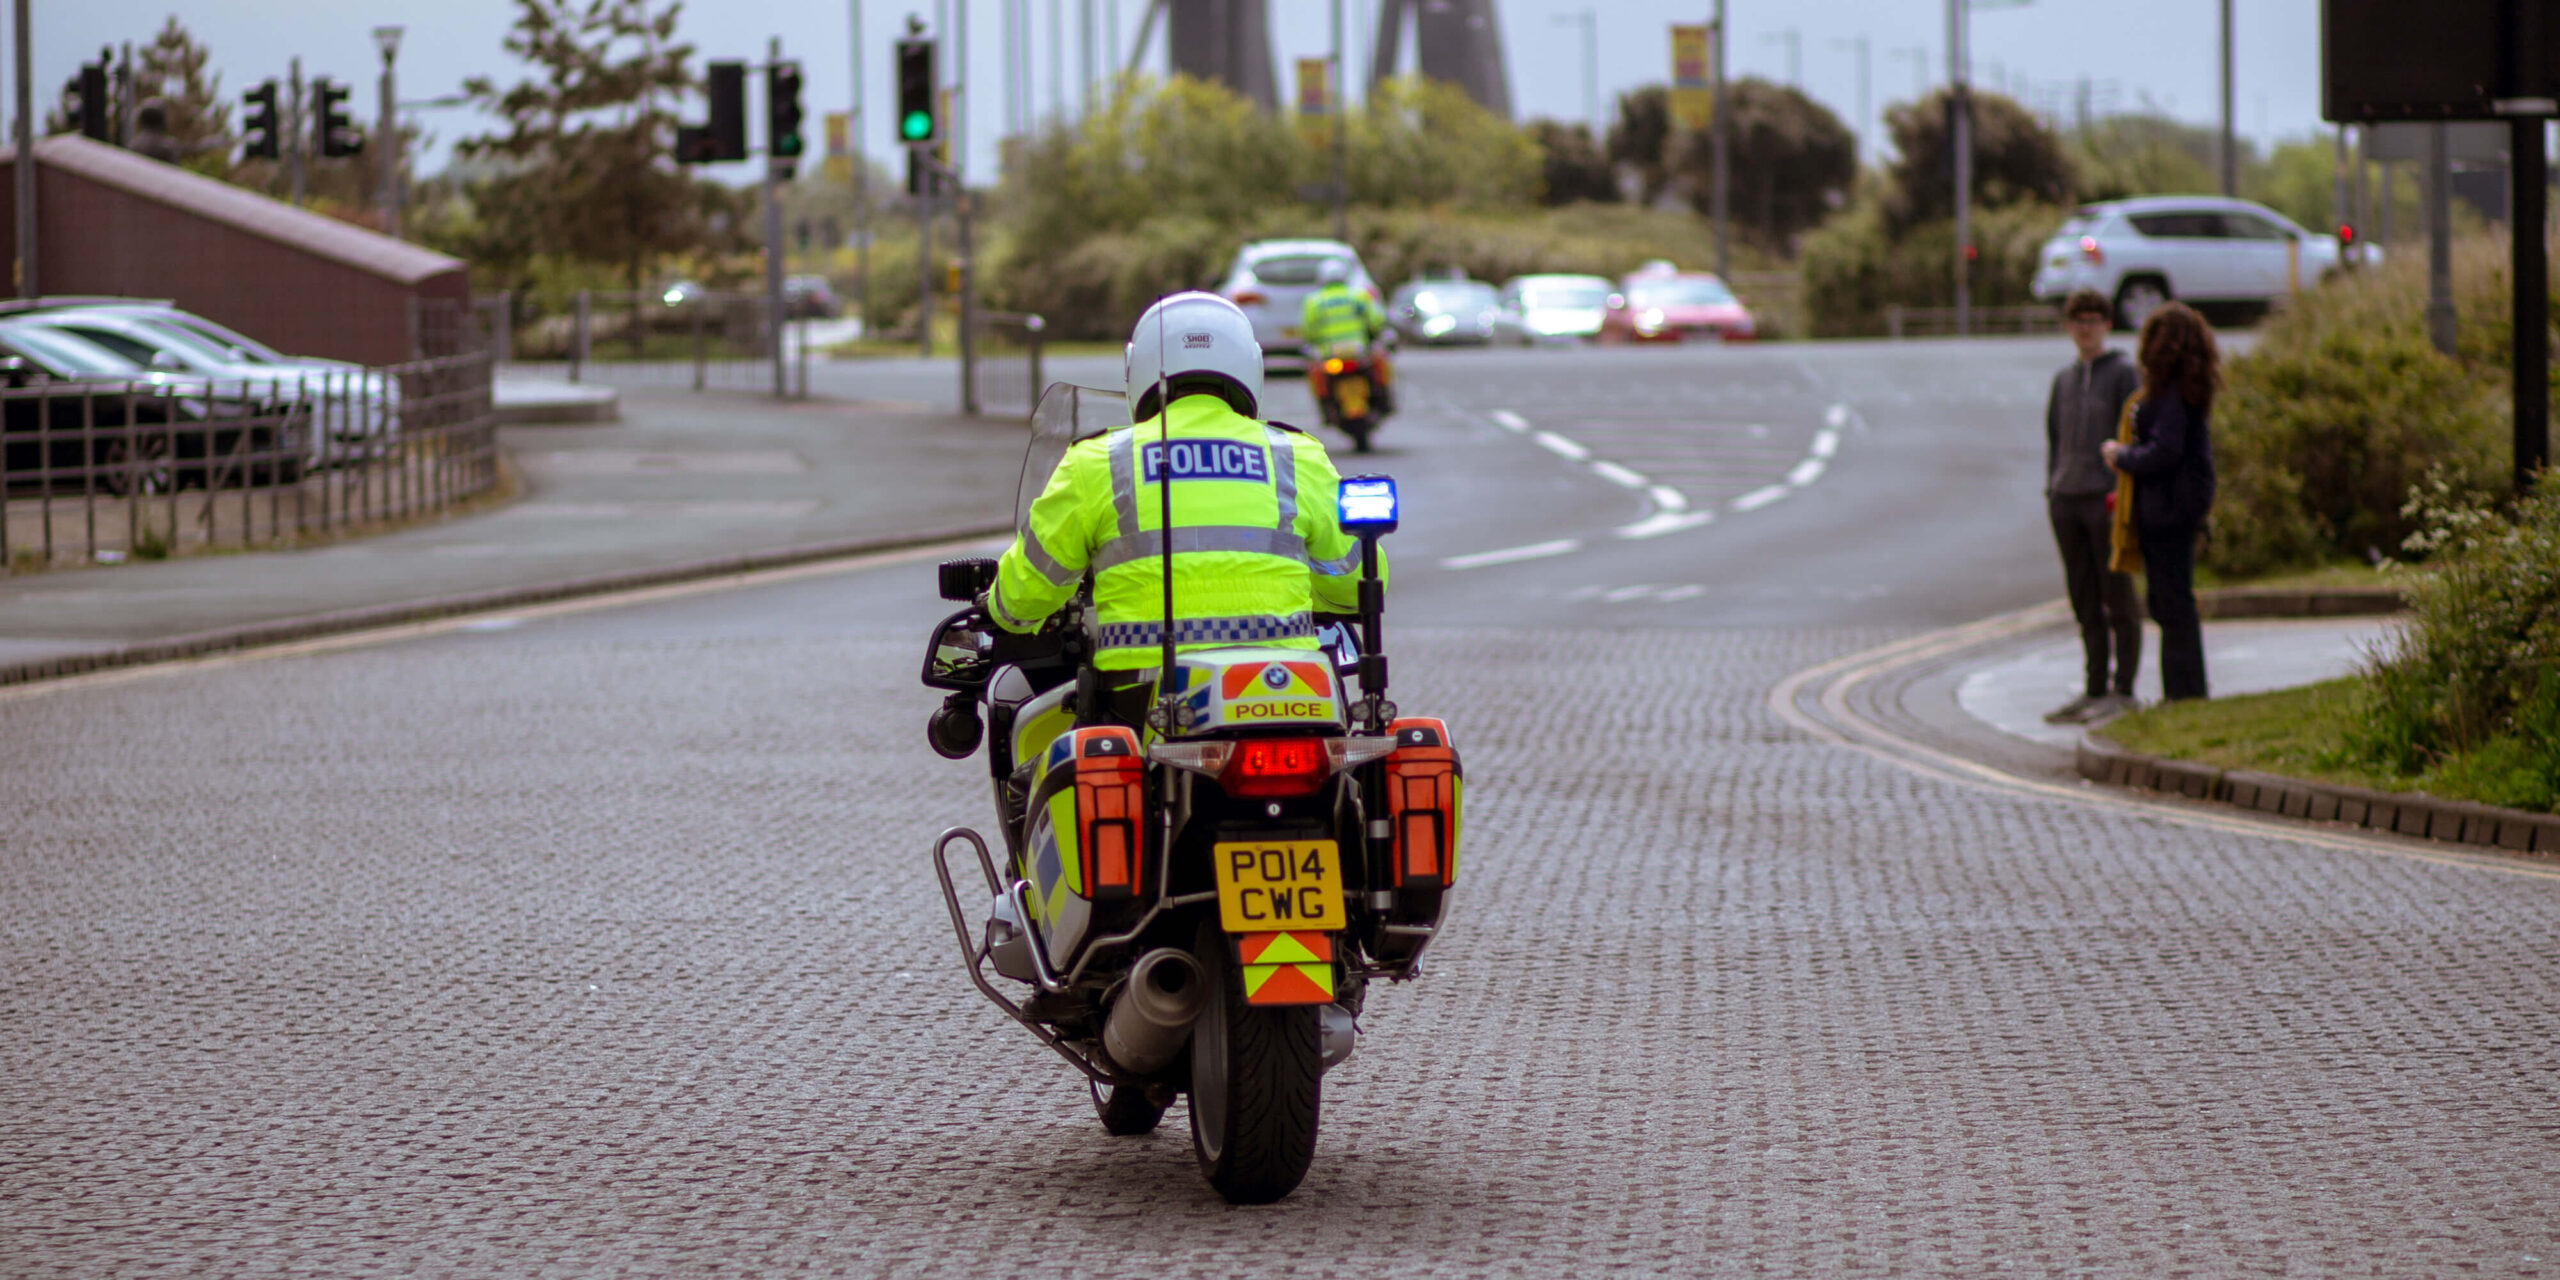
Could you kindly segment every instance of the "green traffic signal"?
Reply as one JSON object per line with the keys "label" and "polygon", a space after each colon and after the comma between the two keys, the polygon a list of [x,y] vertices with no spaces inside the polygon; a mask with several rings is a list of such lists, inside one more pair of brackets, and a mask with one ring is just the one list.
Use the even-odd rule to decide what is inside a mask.
{"label": "green traffic signal", "polygon": [[901,138],[906,141],[922,141],[930,139],[933,131],[933,121],[931,115],[924,111],[910,111],[903,116],[901,122]]}

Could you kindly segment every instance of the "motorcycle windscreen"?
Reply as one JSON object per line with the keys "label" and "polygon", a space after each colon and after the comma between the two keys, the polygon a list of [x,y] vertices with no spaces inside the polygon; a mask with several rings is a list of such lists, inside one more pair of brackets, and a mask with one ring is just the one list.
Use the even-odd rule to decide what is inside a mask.
{"label": "motorcycle windscreen", "polygon": [[1130,423],[1127,398],[1122,392],[1062,383],[1049,384],[1031,415],[1029,437],[1019,478],[1015,503],[1017,534],[1027,530],[1029,510],[1070,445]]}

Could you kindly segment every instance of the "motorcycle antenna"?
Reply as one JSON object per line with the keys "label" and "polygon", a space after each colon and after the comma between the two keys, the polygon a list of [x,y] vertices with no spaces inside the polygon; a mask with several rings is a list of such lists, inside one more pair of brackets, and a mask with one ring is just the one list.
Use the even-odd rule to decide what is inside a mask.
{"label": "motorcycle antenna", "polygon": [[[1155,391],[1159,438],[1156,472],[1160,501],[1160,573],[1162,584],[1161,664],[1158,685],[1159,736],[1170,737],[1178,726],[1176,710],[1178,702],[1172,683],[1178,673],[1175,629],[1171,504],[1172,459],[1169,438],[1170,405],[1165,316],[1159,316]],[[1138,471],[1142,482],[1146,471],[1143,456]]]}

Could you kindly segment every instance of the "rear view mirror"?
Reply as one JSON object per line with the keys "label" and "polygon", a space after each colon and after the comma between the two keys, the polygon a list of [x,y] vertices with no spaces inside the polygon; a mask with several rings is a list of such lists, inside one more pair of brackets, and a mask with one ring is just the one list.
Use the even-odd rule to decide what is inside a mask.
{"label": "rear view mirror", "polygon": [[937,629],[925,659],[921,682],[931,688],[970,692],[982,687],[996,666],[994,655],[995,638],[972,611],[965,610],[946,619]]}

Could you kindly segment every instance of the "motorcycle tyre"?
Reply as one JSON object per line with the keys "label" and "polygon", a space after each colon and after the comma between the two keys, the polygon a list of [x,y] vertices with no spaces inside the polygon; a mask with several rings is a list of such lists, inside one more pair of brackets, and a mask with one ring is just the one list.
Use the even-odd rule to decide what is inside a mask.
{"label": "motorcycle tyre", "polygon": [[1343,430],[1352,437],[1355,453],[1366,454],[1372,452],[1371,436],[1377,425],[1376,420],[1369,418],[1364,418],[1358,421],[1344,424]]}
{"label": "motorcycle tyre", "polygon": [[1193,952],[1210,979],[1210,1004],[1194,1027],[1191,1042],[1190,1118],[1195,1156],[1205,1178],[1231,1204],[1273,1203],[1295,1189],[1311,1166],[1320,1115],[1322,1065],[1318,1013],[1316,1006],[1254,1007],[1245,1003],[1238,966],[1233,963],[1230,943],[1213,918],[1202,923]]}
{"label": "motorcycle tyre", "polygon": [[1106,1131],[1113,1136],[1125,1137],[1151,1135],[1158,1127],[1167,1107],[1150,1100],[1146,1087],[1119,1085],[1105,1091],[1099,1086],[1092,1086],[1092,1096],[1097,1113]]}

